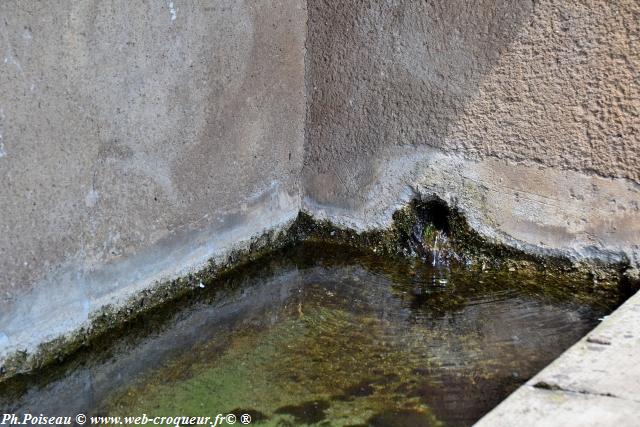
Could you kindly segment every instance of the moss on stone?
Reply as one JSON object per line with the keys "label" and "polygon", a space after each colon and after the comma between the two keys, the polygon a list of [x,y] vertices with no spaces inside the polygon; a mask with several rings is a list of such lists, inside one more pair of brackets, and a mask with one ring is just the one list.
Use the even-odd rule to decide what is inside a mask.
{"label": "moss on stone", "polygon": [[[624,272],[630,268],[627,264],[606,265],[588,261],[577,263],[565,258],[538,256],[485,239],[470,227],[463,215],[440,200],[415,200],[394,213],[392,225],[385,229],[360,232],[338,226],[326,220],[317,220],[302,211],[286,231],[270,231],[250,241],[244,248],[231,251],[222,262],[211,259],[200,271],[169,281],[158,283],[132,297],[120,307],[106,306],[89,318],[88,326],[68,335],[43,344],[32,354],[20,350],[7,358],[0,370],[0,383],[18,374],[41,370],[65,359],[68,355],[83,349],[95,347],[103,338],[151,310],[194,294],[199,284],[215,285],[217,279],[234,273],[237,269],[258,259],[300,242],[318,242],[343,245],[389,257],[424,258],[434,249],[435,237],[439,232],[447,236],[447,262],[464,266],[469,269],[505,271],[544,271],[548,278],[556,277],[559,284],[574,281],[581,283],[588,278],[597,289],[619,290]],[[627,294],[637,290],[639,284],[637,280],[622,280]]]}
{"label": "moss on stone", "polygon": [[[576,262],[564,257],[536,255],[484,238],[471,228],[463,215],[455,209],[451,209],[439,200],[415,200],[394,213],[392,225],[386,229],[359,233],[336,226],[328,221],[317,221],[305,213],[301,213],[295,225],[296,233],[300,240],[330,242],[349,245],[389,256],[413,257],[424,258],[426,253],[433,252],[436,234],[440,232],[447,236],[446,249],[448,262],[461,265],[471,269],[515,271],[520,270],[544,271],[550,274],[569,276],[581,281],[587,278],[601,286],[618,287],[623,273],[629,268],[628,264],[606,264],[591,260]],[[434,203],[438,208],[438,217],[430,217]],[[416,240],[415,230],[419,230],[420,241]]]}

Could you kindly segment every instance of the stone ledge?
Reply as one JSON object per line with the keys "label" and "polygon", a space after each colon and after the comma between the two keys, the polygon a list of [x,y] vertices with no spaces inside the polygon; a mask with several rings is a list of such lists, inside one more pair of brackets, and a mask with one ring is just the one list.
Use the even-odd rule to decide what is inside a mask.
{"label": "stone ledge", "polygon": [[637,362],[640,358],[640,293],[637,293],[593,330],[479,421],[475,426],[509,426],[516,425],[539,426],[636,426],[640,417],[640,366]]}

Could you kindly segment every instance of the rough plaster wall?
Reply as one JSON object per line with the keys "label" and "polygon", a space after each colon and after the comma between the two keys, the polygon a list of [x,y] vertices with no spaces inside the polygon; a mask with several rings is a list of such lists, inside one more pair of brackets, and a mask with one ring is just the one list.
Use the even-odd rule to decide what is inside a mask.
{"label": "rough plaster wall", "polygon": [[463,210],[477,230],[490,237],[529,249],[614,260],[628,258],[638,260],[640,237],[640,6],[637,1],[495,0],[471,1],[464,0],[442,1],[393,0],[338,3],[327,0],[309,0],[308,100],[307,135],[304,170],[305,210],[362,229],[387,225],[393,210],[416,194],[436,194]]}
{"label": "rough plaster wall", "polygon": [[598,1],[567,1],[539,2],[510,45],[478,88],[478,92],[466,106],[451,128],[442,148],[462,151],[467,155],[491,156],[596,174],[601,176],[627,178],[640,184],[640,4],[635,0]]}
{"label": "rough plaster wall", "polygon": [[158,278],[173,276],[269,228],[279,227],[296,216],[299,209],[299,180],[304,132],[304,45],[306,34],[306,5],[296,0],[190,2],[178,0],[50,2],[0,1],[0,355],[19,346],[29,349],[38,342],[77,327],[94,310]]}

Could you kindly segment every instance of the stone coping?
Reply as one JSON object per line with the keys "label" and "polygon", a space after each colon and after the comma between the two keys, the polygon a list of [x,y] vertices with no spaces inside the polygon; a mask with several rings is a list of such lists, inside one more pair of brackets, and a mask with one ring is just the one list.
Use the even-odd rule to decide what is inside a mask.
{"label": "stone coping", "polygon": [[633,296],[594,329],[475,424],[476,427],[525,426],[581,426],[637,426],[640,421],[640,292]]}

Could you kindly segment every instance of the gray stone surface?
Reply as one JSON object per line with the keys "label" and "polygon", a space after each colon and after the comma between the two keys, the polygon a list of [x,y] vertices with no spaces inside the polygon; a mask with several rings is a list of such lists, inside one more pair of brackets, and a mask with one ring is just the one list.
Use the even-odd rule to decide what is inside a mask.
{"label": "gray stone surface", "polygon": [[541,426],[636,426],[640,417],[640,337],[640,294],[636,294],[585,337],[514,393],[478,422],[475,426],[511,426],[516,425]]}
{"label": "gray stone surface", "polygon": [[553,391],[542,391],[529,388],[520,388],[506,401],[495,410],[475,424],[476,427],[508,427],[519,426],[552,427],[630,427],[637,426],[637,421],[640,414],[640,403],[603,396],[586,395]]}
{"label": "gray stone surface", "polygon": [[75,328],[103,303],[114,303],[159,278],[179,275],[271,228],[281,228],[299,212],[299,181],[304,133],[304,48],[307,12],[305,3],[293,0],[191,2],[182,0],[49,2],[8,0],[0,3],[0,357],[16,349],[31,350],[38,343]]}
{"label": "gray stone surface", "polygon": [[537,252],[553,252],[571,256],[639,261],[640,208],[638,194],[640,179],[640,80],[639,4],[635,2],[541,0],[431,1],[334,2],[327,0],[309,0],[308,112],[304,170],[305,210],[365,229],[388,223],[392,210],[414,196],[435,194],[461,208],[484,235]]}

